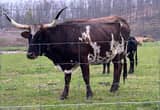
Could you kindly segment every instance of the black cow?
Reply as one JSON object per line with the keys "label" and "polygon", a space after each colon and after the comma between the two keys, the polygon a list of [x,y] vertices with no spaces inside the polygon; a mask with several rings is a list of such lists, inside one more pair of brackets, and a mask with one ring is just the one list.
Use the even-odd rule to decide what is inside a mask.
{"label": "black cow", "polygon": [[[128,41],[127,51],[127,55],[130,61],[130,66],[129,73],[133,73],[134,71],[134,63],[135,63],[137,67],[138,62],[137,53],[138,41],[134,38],[136,37],[130,37]],[[134,58],[135,56],[135,60]]]}
{"label": "black cow", "polygon": [[[134,62],[137,67],[138,62],[137,53],[138,41],[134,38],[136,37],[129,37],[128,41],[127,50],[127,57],[129,58],[130,64],[129,73],[134,73]],[[104,63],[103,66],[103,72],[101,73],[105,74],[106,72],[106,64],[107,66],[107,73],[110,73],[110,63]],[[134,58],[135,56],[135,60]]]}
{"label": "black cow", "polygon": [[[65,22],[70,23],[93,23],[91,24],[96,23],[107,23],[105,24],[112,23],[121,23],[121,33],[124,38],[127,34],[128,36],[130,32],[130,29],[128,23],[122,18],[118,16],[109,16],[107,17],[102,17],[98,18],[86,19],[88,18],[84,19],[75,19],[67,21]],[[127,77],[127,64],[126,59],[124,56],[123,69],[123,76],[126,77]],[[103,63],[103,73],[105,73],[106,71],[106,66],[107,64],[107,73],[111,72],[110,71],[110,63]]]}
{"label": "black cow", "polygon": [[114,67],[114,76],[112,85],[110,91],[113,92],[117,91],[119,87],[120,76],[122,68],[121,60],[126,56],[127,46],[126,42],[128,39],[128,32],[122,33],[121,27],[121,23],[72,23],[66,22],[59,24],[56,23],[57,18],[64,9],[62,9],[51,23],[47,24],[33,25],[26,25],[20,24],[16,22],[5,14],[7,18],[12,24],[18,28],[23,29],[29,30],[21,33],[22,37],[27,38],[29,42],[29,46],[27,56],[30,59],[34,59],[39,56],[43,55],[49,58],[57,66],[65,73],[65,84],[64,89],[61,96],[61,99],[66,99],[68,95],[69,89],[69,85],[71,78],[71,74],[74,68],[80,65],[82,73],[86,86],[86,97],[89,98],[93,96],[92,91],[90,86],[89,75],[89,63],[101,63],[111,61],[113,61]]}

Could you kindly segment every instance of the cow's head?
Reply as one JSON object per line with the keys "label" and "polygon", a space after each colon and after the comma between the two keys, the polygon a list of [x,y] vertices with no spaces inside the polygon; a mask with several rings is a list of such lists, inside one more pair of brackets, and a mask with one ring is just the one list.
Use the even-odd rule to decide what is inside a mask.
{"label": "cow's head", "polygon": [[4,12],[4,14],[9,22],[14,26],[17,28],[27,30],[23,32],[22,31],[21,36],[24,38],[28,39],[29,45],[28,49],[27,56],[29,59],[34,59],[38,57],[39,56],[41,56],[46,48],[45,42],[46,43],[47,43],[46,40],[45,36],[42,34],[45,29],[48,28],[56,26],[56,22],[60,15],[67,7],[64,8],[60,10],[55,18],[51,23],[45,24],[39,24],[29,25],[17,23],[16,21],[11,18],[6,14]]}

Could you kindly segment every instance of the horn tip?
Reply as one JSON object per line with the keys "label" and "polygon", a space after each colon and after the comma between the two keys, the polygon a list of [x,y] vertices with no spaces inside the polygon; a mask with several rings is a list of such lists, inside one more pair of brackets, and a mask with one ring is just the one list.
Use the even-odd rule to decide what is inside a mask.
{"label": "horn tip", "polygon": [[68,7],[67,6],[63,9],[67,9]]}
{"label": "horn tip", "polygon": [[5,13],[3,13],[9,22],[11,22],[11,20],[7,14]]}
{"label": "horn tip", "polygon": [[65,8],[61,9],[55,18],[56,19],[58,19],[60,15],[67,7],[67,5]]}

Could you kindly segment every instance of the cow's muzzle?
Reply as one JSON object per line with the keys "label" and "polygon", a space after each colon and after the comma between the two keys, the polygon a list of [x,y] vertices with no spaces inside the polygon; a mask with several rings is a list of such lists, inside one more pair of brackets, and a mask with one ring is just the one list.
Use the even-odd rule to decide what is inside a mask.
{"label": "cow's muzzle", "polygon": [[36,59],[38,57],[34,54],[36,53],[29,52],[28,54],[27,52],[27,58],[30,59]]}

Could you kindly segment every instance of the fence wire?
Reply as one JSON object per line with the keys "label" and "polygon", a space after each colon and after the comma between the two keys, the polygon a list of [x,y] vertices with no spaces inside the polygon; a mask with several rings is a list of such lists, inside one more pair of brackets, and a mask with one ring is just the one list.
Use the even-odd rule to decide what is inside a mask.
{"label": "fence wire", "polygon": [[[75,77],[79,79],[75,80],[71,81],[71,85],[72,87],[70,91],[70,93],[76,92],[70,96],[69,97],[74,101],[70,102],[71,101],[70,99],[66,99],[66,101],[60,101],[59,100],[57,95],[60,95],[62,89],[63,90],[64,85],[58,85],[57,82],[63,82],[64,78],[63,79],[63,74],[51,77],[52,79],[48,78],[49,73],[53,70],[49,68],[53,68],[55,67],[49,65],[45,63],[43,57],[42,59],[40,58],[38,63],[34,64],[33,65],[31,61],[29,65],[25,64],[21,64],[19,61],[20,56],[18,56],[16,62],[20,63],[18,66],[13,69],[12,67],[2,67],[2,63],[6,63],[5,61],[5,57],[3,56],[3,52],[0,52],[0,80],[1,80],[2,80],[4,76],[7,77],[12,78],[8,80],[17,79],[22,80],[22,85],[17,82],[13,84],[16,88],[10,88],[10,87],[6,89],[18,89],[18,86],[26,86],[26,82],[28,80],[27,78],[21,79],[28,72],[34,72],[32,82],[27,83],[32,83],[27,85],[27,86],[32,87],[33,86],[34,92],[35,93],[30,96],[36,96],[31,99],[27,102],[23,99],[23,95],[28,96],[31,94],[26,93],[30,91],[24,88],[23,87],[23,91],[22,96],[15,96],[14,97],[15,93],[14,91],[9,94],[7,93],[1,93],[3,89],[0,87],[0,105],[0,110],[14,110],[29,109],[42,110],[48,107],[55,108],[62,108],[64,109],[68,107],[76,107],[77,110],[80,110],[82,106],[83,107],[94,106],[92,107],[111,105],[115,105],[117,109],[118,110],[119,110],[121,105],[149,105],[154,104],[158,105],[157,110],[160,110],[160,68],[158,70],[154,68],[150,68],[150,66],[154,67],[155,65],[160,67],[160,57],[159,58],[158,66],[154,60],[152,62],[152,59],[145,62],[145,64],[141,64],[138,69],[142,69],[144,68],[140,68],[144,66],[150,69],[144,70],[138,70],[136,71],[135,75],[131,75],[130,78],[134,78],[138,80],[142,80],[137,76],[138,72],[142,73],[142,71],[145,73],[145,72],[150,71],[153,75],[157,73],[158,73],[157,79],[149,80],[148,82],[135,82],[131,79],[128,79],[128,84],[123,86],[127,86],[124,91],[124,87],[122,86],[123,89],[118,90],[126,93],[130,93],[130,98],[133,98],[133,100],[125,101],[121,100],[126,97],[125,96],[124,94],[120,93],[119,92],[114,95],[109,94],[104,85],[111,85],[102,78],[102,83],[104,83],[102,87],[96,87],[97,86],[94,82],[95,79],[92,80],[95,77],[98,76],[97,78],[102,75],[91,75],[91,77],[92,83],[91,81],[92,89],[95,87],[94,91],[92,92],[96,92],[97,97],[90,100],[84,100],[78,97],[79,96],[83,98],[85,97],[82,92],[83,91],[85,91],[84,86],[84,84],[82,80],[82,76],[80,72],[80,68],[77,68],[72,76],[75,76],[75,72],[77,74],[79,74]],[[146,101],[140,99],[146,96],[143,95],[144,90],[140,91],[138,86],[142,84],[143,83],[145,83],[145,86],[149,87],[147,91],[151,98],[153,94],[150,94],[150,89],[154,89],[157,88],[155,93],[157,97],[155,98],[158,100],[154,100],[146,99]],[[39,44],[42,45],[52,45],[73,44],[77,44],[74,42],[67,42],[63,43],[46,44]],[[135,87],[132,88],[136,89],[132,91],[130,87],[129,83],[137,83]],[[108,100],[105,99],[101,97],[99,99],[98,94],[103,94],[105,98],[106,97],[108,96]],[[9,54],[8,59],[10,60],[10,64],[14,63],[15,59],[14,61]],[[97,91],[99,92],[98,88],[104,88],[102,92],[106,92],[105,94],[101,93],[97,93]],[[11,73],[11,74],[6,74],[2,73],[4,68]],[[138,100],[134,102],[134,96],[136,95],[140,96]],[[139,63],[143,62],[144,61],[143,56],[139,56],[140,58]],[[53,97],[57,97],[53,99],[46,99],[44,97],[44,96]],[[47,82],[51,85],[46,86],[44,82],[47,80],[52,82]],[[2,99],[2,95],[7,95],[5,96],[9,99]],[[105,76],[104,76],[107,80],[111,81],[110,77]],[[21,74],[16,73],[17,69],[20,69],[20,70]],[[109,101],[114,97],[116,97],[115,101]],[[15,104],[14,101],[15,101],[19,99],[19,103]],[[9,101],[10,99],[10,104],[5,104],[4,100],[5,102]],[[58,74],[59,74],[58,70],[57,70],[52,71]],[[106,41],[98,41],[101,43],[106,43]],[[21,70],[21,69],[26,68],[28,69],[25,71]],[[18,32],[16,31],[4,31],[7,32]],[[81,52],[80,47],[78,48],[79,53]],[[33,83],[34,81],[38,81],[35,83],[39,85],[36,85]],[[0,81],[0,86],[2,86],[3,83]],[[48,100],[51,104],[46,104]],[[160,44],[155,46],[159,46],[159,51],[160,49]],[[71,63],[62,63],[65,64],[73,64]],[[131,16],[127,18],[131,20]],[[12,74],[17,74],[15,75],[17,76],[12,76]],[[61,90],[59,90],[58,86],[60,86]],[[25,9],[20,9],[21,12]],[[79,60],[78,64],[82,64],[84,63],[79,63],[80,61]],[[142,77],[145,78],[149,78],[146,76]],[[35,70],[30,70],[30,68],[34,69]],[[25,53],[21,55],[25,56]],[[34,86],[37,86],[35,90]],[[43,102],[43,100],[46,100],[46,102]],[[51,102],[53,101],[52,100],[56,102],[52,103]],[[79,54],[79,59],[81,55]],[[37,78],[39,80],[34,80]],[[74,9],[76,11],[77,9],[78,8]],[[70,101],[68,103],[67,100],[68,100]],[[40,53],[40,49],[39,47],[39,51]],[[144,55],[146,54],[142,54],[140,55]],[[93,67],[91,68],[95,68],[97,67]],[[51,81],[55,80],[55,82]],[[152,83],[154,84],[156,85],[152,85]],[[16,9],[11,9],[14,10]],[[10,54],[13,55],[15,54]],[[98,73],[96,70],[95,71]],[[72,84],[75,83],[74,85]],[[160,52],[159,55],[160,56]]]}
{"label": "fence wire", "polygon": [[[148,82],[143,82],[143,81],[139,84],[139,82],[133,82],[135,81],[131,79],[136,77],[136,76],[133,75],[129,77],[128,82],[129,83],[137,83],[134,91],[135,92],[132,92],[126,88],[131,86],[127,85],[123,85],[128,87],[124,88],[127,90],[120,90],[120,91],[129,93],[131,93],[127,95],[133,98],[137,95],[142,97],[146,97],[143,94],[144,90],[139,89],[141,84],[145,86],[151,87],[145,92],[148,93],[152,98],[152,94],[150,94],[150,90],[153,89],[159,93],[155,93],[159,100],[149,100],[145,101],[140,99],[134,99],[138,101],[131,100],[126,102],[126,101],[121,100],[126,97],[121,92],[121,95],[116,94],[112,97],[116,97],[116,100],[112,102],[105,102],[104,103],[103,98],[101,102],[97,99],[93,99],[89,101],[82,101],[77,99],[74,103],[65,103],[61,102],[56,104],[55,103],[51,104],[43,104],[45,103],[41,100],[44,100],[43,96],[45,95],[43,94],[49,95],[54,98],[55,93],[59,95],[59,92],[56,92],[56,87],[52,85],[53,86],[46,86],[43,79],[47,80],[51,78],[47,78],[41,76],[46,70],[43,69],[48,68],[44,63],[44,60],[40,58],[39,62],[34,65],[31,64],[27,66],[24,63],[23,65],[19,64],[19,66],[21,65],[23,67],[28,68],[28,72],[32,71],[29,68],[35,69],[33,68],[35,65],[36,72],[37,78],[37,89],[34,90],[36,95],[38,96],[37,98],[33,97],[34,98],[29,100],[37,100],[36,104],[34,104],[27,102],[23,99],[23,95],[25,95],[30,91],[26,91],[24,87],[22,91],[23,91],[22,96],[15,96],[16,94],[14,91],[15,88],[15,90],[19,88],[18,86],[25,86],[27,80],[23,80],[21,85],[17,82],[13,83],[14,87],[9,88],[7,89],[13,91],[10,95],[9,94],[9,98],[6,93],[7,99],[4,100],[6,101],[12,100],[9,105],[5,105],[4,101],[1,97],[5,97],[0,93],[1,99],[0,102],[0,110],[14,109],[16,110],[21,109],[25,109],[29,108],[30,109],[34,109],[32,108],[43,110],[48,107],[54,108],[77,107],[77,109],[81,109],[81,107],[86,106],[86,107],[93,106],[98,106],[113,105],[117,106],[118,110],[120,105],[143,105],[156,104],[158,110],[160,107],[160,82],[159,84],[160,78],[160,69],[158,71],[157,68],[149,68],[156,66],[154,58],[156,56],[152,56],[153,59],[149,59],[145,62],[144,59],[140,59],[139,63],[143,62],[143,64],[138,65],[140,66],[135,74],[141,74],[142,72],[146,72],[150,71],[153,74],[158,72],[159,73],[156,79],[149,80]],[[83,90],[84,84],[80,83],[82,82],[82,76],[79,71],[81,70],[77,69],[74,73],[78,74],[78,81],[75,81],[76,83],[70,91],[70,93],[72,93],[71,97],[75,97],[74,99],[81,94],[82,90],[86,91],[85,90],[84,88]],[[2,69],[4,68],[2,66],[4,62],[5,64],[5,59],[3,62],[3,53],[1,53],[0,58],[0,74],[3,78],[4,74]],[[11,75],[9,74],[4,76],[11,78],[11,80],[16,78],[17,79],[21,79],[24,73],[22,74]],[[30,86],[31,85],[34,85],[34,78],[33,76],[33,80],[28,82]],[[143,71],[143,68],[141,68],[142,65],[150,69]],[[13,100],[19,100],[19,104],[15,105]],[[157,66],[159,66],[160,67],[160,57],[158,57],[158,61]],[[73,88],[75,88],[75,91],[80,91],[78,92],[80,93],[74,93],[73,95]],[[97,88],[95,84],[94,83],[92,88],[96,87],[96,89],[101,88],[102,87]],[[47,93],[44,93],[49,91],[53,91],[51,93],[45,94]],[[10,63],[15,63],[11,61],[14,59],[10,59]],[[148,78],[147,75],[143,77],[141,78]],[[60,78],[55,76],[56,77],[54,77],[56,80]],[[107,82],[103,82],[104,80],[98,83],[106,83]],[[137,77],[136,79],[141,81],[141,79]],[[96,76],[91,76],[91,80],[93,78]],[[9,70],[12,68],[8,67],[7,69]],[[60,100],[56,98],[52,100]],[[152,85],[152,83],[156,84],[158,85]],[[62,84],[61,86],[61,90],[63,88]],[[109,100],[112,98],[110,97],[107,99]],[[59,75],[59,71],[55,71],[53,72],[58,72]],[[48,45],[52,45],[54,44],[46,44]],[[50,65],[49,68],[53,68]],[[107,97],[106,93],[104,97]],[[152,48],[155,49],[154,45]],[[80,53],[80,48],[79,46],[79,52]],[[25,56],[24,52],[22,55]],[[59,45],[60,44],[56,44],[54,45]],[[158,46],[160,49],[159,45],[155,45]],[[10,55],[12,56],[13,55],[14,57],[14,54]],[[149,46],[146,48],[150,48]],[[41,50],[39,47],[39,51]],[[46,73],[44,74],[48,74],[50,73]],[[71,43],[66,43],[68,44],[70,44]],[[80,57],[81,55],[79,54],[79,56]],[[156,88],[159,90],[154,89]],[[66,44],[65,43],[61,43],[64,44]],[[143,56],[139,57],[140,58],[142,57]],[[18,67],[18,68],[22,68],[20,67]],[[61,76],[63,76],[62,73]],[[104,85],[102,84],[104,88]],[[98,93],[95,94],[98,95]],[[83,97],[82,94],[81,97]]]}
{"label": "fence wire", "polygon": [[103,103],[86,103],[72,104],[58,104],[54,105],[56,104],[50,105],[34,105],[20,106],[0,106],[0,109],[9,109],[16,108],[17,110],[23,108],[38,108],[53,107],[64,107],[79,106],[90,106],[105,105],[128,105],[133,104],[137,105],[144,104],[160,104],[160,101],[144,101],[142,102],[117,102]]}

